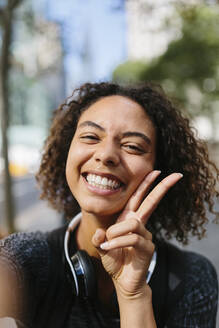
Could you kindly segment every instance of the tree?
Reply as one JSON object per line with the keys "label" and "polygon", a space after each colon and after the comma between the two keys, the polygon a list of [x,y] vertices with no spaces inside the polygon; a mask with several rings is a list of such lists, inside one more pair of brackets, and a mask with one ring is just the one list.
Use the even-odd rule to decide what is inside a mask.
{"label": "tree", "polygon": [[10,67],[10,48],[12,36],[14,13],[19,4],[23,1],[21,0],[5,0],[3,7],[1,4],[0,11],[0,19],[2,39],[1,48],[1,55],[0,59],[1,63],[0,68],[0,105],[1,125],[2,147],[2,151],[4,162],[4,180],[5,202],[5,212],[8,229],[9,233],[15,231],[14,224],[14,204],[12,195],[11,180],[9,171],[8,150],[7,130],[9,123],[9,99],[8,79]]}
{"label": "tree", "polygon": [[[181,20],[181,30],[175,41],[170,42],[168,47],[164,54],[141,67],[141,72],[138,71],[138,81],[151,80],[160,83],[170,96],[177,99],[190,113],[192,115],[199,115],[203,114],[209,116],[213,122],[218,107],[219,85],[219,6],[215,5],[214,6],[198,5],[193,6],[189,5],[184,5],[176,9]],[[114,76],[124,82],[125,77],[120,67],[115,71]],[[126,68],[126,76],[128,75],[127,70],[131,71],[130,67]],[[133,79],[136,80],[136,74]],[[171,20],[167,23],[171,24]]]}
{"label": "tree", "polygon": [[142,80],[142,72],[146,69],[147,65],[148,64],[144,61],[139,61],[141,60],[137,61],[128,61],[124,63],[119,65],[115,70],[113,74],[113,80],[125,84],[131,82],[138,82]]}
{"label": "tree", "polygon": [[[170,43],[166,52],[160,57],[152,62],[148,68],[142,70],[141,79],[143,80],[147,79],[154,80],[161,82],[166,90],[182,102],[185,106],[189,105],[191,112],[196,114],[212,110],[212,102],[218,98],[219,90],[219,78],[218,74],[219,62],[219,36],[218,32],[219,20],[219,9],[216,7],[195,6],[181,10],[180,15],[182,19],[182,23],[181,38]],[[201,101],[193,102],[192,95],[198,97],[198,93]],[[194,92],[189,93],[192,89]]]}

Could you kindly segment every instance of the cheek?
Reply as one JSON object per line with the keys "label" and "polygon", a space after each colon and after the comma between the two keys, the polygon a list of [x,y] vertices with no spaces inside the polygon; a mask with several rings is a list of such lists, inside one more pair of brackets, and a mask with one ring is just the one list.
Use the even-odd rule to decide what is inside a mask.
{"label": "cheek", "polygon": [[71,147],[68,154],[66,165],[66,175],[67,181],[68,183],[73,180],[76,176],[76,169],[79,164],[80,152],[71,145]]}
{"label": "cheek", "polygon": [[88,162],[92,157],[92,150],[89,151],[83,148],[85,147],[81,146],[76,145],[78,144],[73,143],[72,144],[69,151],[66,164],[66,175],[67,181],[68,183],[73,180],[75,181],[79,177],[81,168],[84,164]]}
{"label": "cheek", "polygon": [[139,161],[138,163],[136,160],[130,168],[130,172],[132,176],[133,185],[137,186],[144,178],[145,176],[151,172],[154,168],[154,160],[149,160],[151,161]]}

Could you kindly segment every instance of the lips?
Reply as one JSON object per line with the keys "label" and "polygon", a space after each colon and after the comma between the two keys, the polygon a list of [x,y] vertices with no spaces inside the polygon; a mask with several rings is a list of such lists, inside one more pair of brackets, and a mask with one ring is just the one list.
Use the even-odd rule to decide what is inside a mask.
{"label": "lips", "polygon": [[112,175],[106,175],[94,173],[85,173],[87,174],[83,174],[83,175],[88,183],[90,185],[94,187],[95,187],[106,190],[115,190],[120,188],[123,184],[118,178]]}

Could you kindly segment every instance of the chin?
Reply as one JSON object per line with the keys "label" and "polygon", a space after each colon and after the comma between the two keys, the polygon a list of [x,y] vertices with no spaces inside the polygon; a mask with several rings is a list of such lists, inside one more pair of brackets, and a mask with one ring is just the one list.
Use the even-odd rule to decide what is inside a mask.
{"label": "chin", "polygon": [[109,206],[101,206],[97,204],[96,205],[92,204],[80,204],[81,209],[82,211],[96,216],[105,217],[112,217],[119,216],[120,212],[121,214],[122,209],[121,207],[113,208],[114,207],[107,205]]}

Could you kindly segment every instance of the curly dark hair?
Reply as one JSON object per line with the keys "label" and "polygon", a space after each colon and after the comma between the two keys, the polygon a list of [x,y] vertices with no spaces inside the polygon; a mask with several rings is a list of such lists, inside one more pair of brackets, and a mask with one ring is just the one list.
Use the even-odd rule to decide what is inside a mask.
{"label": "curly dark hair", "polygon": [[215,214],[213,207],[214,197],[218,197],[219,193],[216,189],[216,179],[219,175],[219,170],[209,159],[207,149],[203,142],[195,138],[195,134],[190,126],[189,122],[167,97],[159,86],[148,83],[136,86],[123,86],[112,83],[86,83],[74,91],[72,96],[67,99],[55,112],[50,132],[45,144],[41,165],[37,176],[37,180],[42,189],[41,198],[47,200],[57,210],[64,213],[67,219],[71,218],[79,210],[79,206],[73,196],[68,186],[65,175],[65,168],[69,149],[81,114],[92,104],[102,97],[113,95],[119,95],[127,97],[141,105],[154,124],[157,136],[156,160],[155,169],[161,170],[160,180],[172,172],[183,172],[183,178],[168,192],[150,218],[148,227],[157,239],[166,236],[167,240],[172,237],[185,244],[187,243],[189,234],[202,238],[205,232],[204,226],[208,222],[207,211]]}

